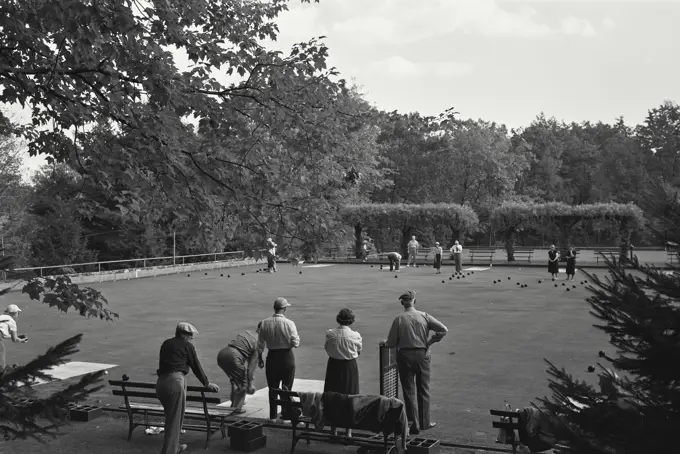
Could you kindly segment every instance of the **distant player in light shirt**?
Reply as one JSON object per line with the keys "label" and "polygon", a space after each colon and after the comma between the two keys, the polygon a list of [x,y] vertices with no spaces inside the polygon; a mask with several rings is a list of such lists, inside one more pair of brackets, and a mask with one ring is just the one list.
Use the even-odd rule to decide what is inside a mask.
{"label": "distant player in light shirt", "polygon": [[10,339],[15,343],[25,343],[29,340],[25,336],[17,334],[18,327],[17,326],[16,319],[21,311],[17,305],[11,303],[0,317],[0,370],[4,370],[6,366],[6,356],[5,352],[4,339]]}
{"label": "distant player in light shirt", "polygon": [[462,269],[462,255],[463,249],[461,245],[460,246],[459,241],[456,240],[454,244],[450,250],[453,256],[456,269],[456,272],[460,272]]}
{"label": "distant player in light shirt", "polygon": [[276,266],[276,250],[277,244],[273,242],[272,238],[267,238],[267,250],[268,270],[269,274],[277,271]]}
{"label": "distant player in light shirt", "polygon": [[416,236],[412,236],[412,237],[408,244],[408,256],[407,267],[413,263],[413,266],[416,266],[417,253],[420,246],[417,240],[416,241]]}

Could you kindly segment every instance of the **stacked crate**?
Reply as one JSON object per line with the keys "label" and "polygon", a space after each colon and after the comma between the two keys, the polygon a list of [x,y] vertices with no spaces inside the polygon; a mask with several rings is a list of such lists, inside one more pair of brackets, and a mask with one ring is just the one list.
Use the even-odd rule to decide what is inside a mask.
{"label": "stacked crate", "polygon": [[230,438],[230,445],[232,449],[243,452],[252,452],[266,446],[266,437],[263,433],[263,425],[255,422],[250,422],[246,420],[241,420],[229,425],[228,431],[228,435]]}

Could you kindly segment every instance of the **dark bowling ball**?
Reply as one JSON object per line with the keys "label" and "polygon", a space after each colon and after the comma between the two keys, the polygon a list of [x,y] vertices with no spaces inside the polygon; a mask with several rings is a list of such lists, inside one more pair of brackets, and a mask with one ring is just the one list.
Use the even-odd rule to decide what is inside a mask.
{"label": "dark bowling ball", "polygon": [[595,371],[595,367],[591,365],[592,366],[588,366],[587,370],[589,373],[593,373]]}
{"label": "dark bowling ball", "polygon": [[542,280],[539,280],[538,282],[539,284],[542,283]]}
{"label": "dark bowling ball", "polygon": [[452,277],[449,277],[449,280],[452,280]]}
{"label": "dark bowling ball", "polygon": [[221,277],[223,277],[223,274],[220,274]]}
{"label": "dark bowling ball", "polygon": [[496,284],[496,280],[495,281],[494,279],[493,284]]}
{"label": "dark bowling ball", "polygon": [[520,285],[519,281],[518,283],[517,281],[516,285]]}
{"label": "dark bowling ball", "polygon": [[558,284],[553,285],[557,288],[558,286]]}
{"label": "dark bowling ball", "polygon": [[598,356],[601,357],[605,357],[605,352],[601,350],[598,352]]}
{"label": "dark bowling ball", "polygon": [[240,274],[243,276],[246,274],[244,273]]}
{"label": "dark bowling ball", "polygon": [[460,279],[460,276],[457,276],[457,279]]}
{"label": "dark bowling ball", "polygon": [[187,274],[187,277],[190,277],[190,274]]}
{"label": "dark bowling ball", "polygon": [[511,277],[506,278],[509,280],[511,280]]}
{"label": "dark bowling ball", "polygon": [[445,280],[442,280],[442,283],[445,283]]}
{"label": "dark bowling ball", "polygon": [[574,290],[576,288],[578,287],[575,285],[573,285]]}
{"label": "dark bowling ball", "polygon": [[570,289],[568,288],[566,288],[566,291],[570,291]]}
{"label": "dark bowling ball", "polygon": [[552,278],[552,281],[555,281],[555,278]]}
{"label": "dark bowling ball", "polygon": [[123,381],[127,381],[129,380],[129,376],[127,374],[123,374],[122,379]]}
{"label": "dark bowling ball", "polygon": [[230,275],[227,275],[228,278],[230,278]]}
{"label": "dark bowling ball", "polygon": [[375,266],[373,265],[369,266],[372,268]]}
{"label": "dark bowling ball", "polygon": [[209,274],[207,273],[203,273],[207,276]]}
{"label": "dark bowling ball", "polygon": [[474,271],[472,271],[471,274],[474,274]]}
{"label": "dark bowling ball", "polygon": [[398,278],[398,275],[393,276],[396,278]]}
{"label": "dark bowling ball", "polygon": [[562,283],[562,286],[566,286],[566,284],[564,283]]}
{"label": "dark bowling ball", "polygon": [[303,274],[303,272],[301,271],[299,271],[299,274]]}

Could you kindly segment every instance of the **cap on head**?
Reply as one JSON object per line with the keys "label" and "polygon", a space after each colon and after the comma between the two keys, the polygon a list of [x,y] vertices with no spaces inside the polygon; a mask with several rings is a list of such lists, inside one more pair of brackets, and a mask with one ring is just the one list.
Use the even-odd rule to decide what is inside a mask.
{"label": "cap on head", "polygon": [[18,306],[14,304],[10,304],[7,308],[5,312],[8,314],[17,314],[22,311],[21,310]]}
{"label": "cap on head", "polygon": [[267,238],[267,242],[272,242],[272,238]]}
{"label": "cap on head", "polygon": [[176,334],[182,334],[197,335],[198,331],[194,326],[189,323],[185,322],[179,322],[176,328]]}
{"label": "cap on head", "polygon": [[284,309],[291,306],[291,305],[285,298],[281,297],[275,299],[274,304],[274,309],[277,310]]}
{"label": "cap on head", "polygon": [[439,242],[435,242],[435,245],[438,246],[441,244]]}
{"label": "cap on head", "polygon": [[355,322],[355,316],[352,310],[348,308],[343,308],[345,309],[340,310],[336,318],[337,323],[341,325],[349,326]]}
{"label": "cap on head", "polygon": [[403,301],[409,302],[414,300],[417,293],[413,290],[409,289],[404,292],[399,298],[402,302]]}
{"label": "cap on head", "polygon": [[457,239],[454,243],[455,245],[459,245],[459,241]]}

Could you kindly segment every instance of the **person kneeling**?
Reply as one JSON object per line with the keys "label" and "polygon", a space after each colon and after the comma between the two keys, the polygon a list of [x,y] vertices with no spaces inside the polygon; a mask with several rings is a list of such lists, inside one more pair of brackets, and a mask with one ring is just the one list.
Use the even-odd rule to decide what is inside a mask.
{"label": "person kneeling", "polygon": [[246,393],[251,395],[255,393],[255,389],[253,385],[255,369],[258,363],[257,340],[257,335],[251,331],[246,331],[240,334],[223,349],[218,353],[217,360],[218,365],[226,374],[229,378],[231,383],[231,408],[234,408],[233,413],[240,414],[245,412],[244,408]]}

